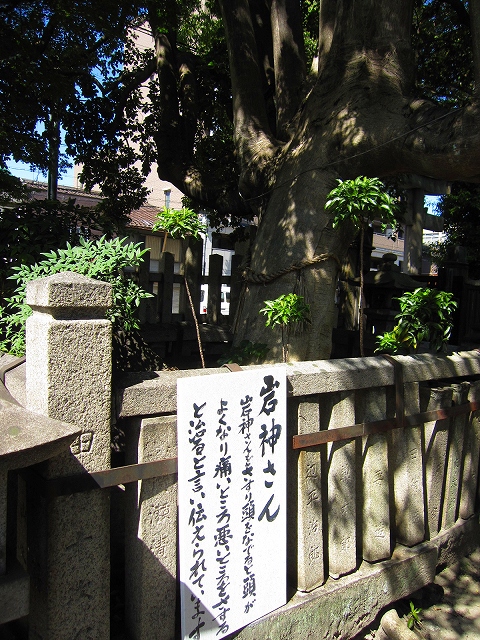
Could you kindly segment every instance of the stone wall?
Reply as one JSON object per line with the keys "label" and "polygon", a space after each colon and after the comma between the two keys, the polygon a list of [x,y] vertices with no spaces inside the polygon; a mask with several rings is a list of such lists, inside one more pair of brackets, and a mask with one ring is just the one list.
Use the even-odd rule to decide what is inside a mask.
{"label": "stone wall", "polygon": [[[480,442],[480,353],[473,351],[446,356],[378,357],[297,363],[287,366],[288,390],[288,604],[242,630],[235,636],[241,640],[259,639],[351,638],[384,607],[432,581],[439,563],[448,564],[478,545],[478,477]],[[103,318],[111,297],[109,286],[71,274],[60,274],[29,284],[28,299],[34,311],[27,328],[26,400],[27,408],[25,424],[64,425],[53,439],[58,445],[41,458],[7,465],[8,451],[0,449],[0,575],[5,567],[5,486],[11,470],[29,465],[29,471],[17,475],[16,554],[29,575],[21,583],[23,605],[19,615],[29,612],[28,625],[30,638],[50,640],[107,640],[110,636],[110,593],[119,587],[109,582],[111,567],[117,577],[124,572],[126,637],[136,640],[173,640],[178,637],[176,429],[176,381],[181,376],[238,375],[225,369],[129,374],[115,385],[112,408],[110,324]],[[125,433],[125,464],[142,467],[110,469],[111,413],[118,433]],[[16,377],[11,386],[24,395]],[[26,440],[34,443],[36,428]],[[110,494],[107,488],[121,485]]]}
{"label": "stone wall", "polygon": [[[288,451],[288,538],[289,604],[241,631],[236,637],[244,640],[258,638],[350,638],[368,624],[383,607],[433,581],[437,564],[449,563],[476,546],[478,533],[478,473],[480,442],[479,411],[446,417],[433,411],[480,400],[480,354],[476,351],[444,356],[421,355],[396,357],[400,372],[383,357],[296,363],[288,366],[288,424],[290,443],[297,437],[331,431],[331,442]],[[170,640],[175,637],[176,519],[176,476],[147,480],[127,488],[126,593],[129,631],[135,639]],[[204,371],[174,371],[151,375],[128,374],[115,392],[117,422],[126,435],[129,464],[176,455],[176,382],[179,377],[222,373],[227,376],[236,375],[224,368]],[[356,424],[356,433],[368,432],[371,424],[378,425],[377,433],[340,439],[340,430]],[[394,418],[402,406],[406,425],[400,429]],[[403,397],[401,406],[396,395],[401,387]],[[152,624],[161,617],[162,625]]]}

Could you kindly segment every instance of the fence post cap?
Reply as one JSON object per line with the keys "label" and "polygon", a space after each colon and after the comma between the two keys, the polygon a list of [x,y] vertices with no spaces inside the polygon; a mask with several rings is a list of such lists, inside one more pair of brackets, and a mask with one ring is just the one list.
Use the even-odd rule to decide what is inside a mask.
{"label": "fence post cap", "polygon": [[59,309],[108,309],[112,304],[112,284],[105,282],[99,281],[74,272],[61,272],[56,274],[28,282],[26,289],[26,303],[32,307]]}

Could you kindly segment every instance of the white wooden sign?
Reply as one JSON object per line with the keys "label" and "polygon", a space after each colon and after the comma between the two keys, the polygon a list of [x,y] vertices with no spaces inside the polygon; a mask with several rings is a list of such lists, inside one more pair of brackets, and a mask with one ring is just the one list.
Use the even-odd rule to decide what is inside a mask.
{"label": "white wooden sign", "polygon": [[182,635],[184,639],[220,639],[286,603],[286,370],[282,367],[265,369],[178,379],[177,391],[179,527]]}

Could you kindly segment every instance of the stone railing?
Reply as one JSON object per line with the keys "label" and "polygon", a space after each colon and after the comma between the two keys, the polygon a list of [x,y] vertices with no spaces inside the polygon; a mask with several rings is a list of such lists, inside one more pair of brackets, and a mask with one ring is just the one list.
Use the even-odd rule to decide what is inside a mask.
{"label": "stone railing", "polygon": [[[381,608],[432,581],[438,564],[452,562],[478,544],[478,475],[480,440],[478,416],[480,354],[475,351],[446,356],[380,357],[297,363],[287,366],[288,388],[288,551],[288,604],[240,631],[236,637],[246,640],[257,638],[304,639],[315,629],[315,638],[349,638],[369,623]],[[27,298],[34,311],[27,324],[26,409],[36,414],[36,420],[51,419],[76,425],[68,437],[74,440],[67,452],[68,441],[18,478],[16,549],[20,557],[28,549],[26,564],[30,580],[29,637],[46,640],[108,640],[110,636],[110,593],[121,601],[119,585],[125,583],[125,612],[127,636],[133,640],[172,640],[179,637],[178,621],[176,431],[176,380],[183,376],[238,375],[225,369],[129,374],[116,384],[111,408],[111,327],[103,317],[111,299],[110,286],[71,274],[60,274],[29,284]],[[110,453],[112,412],[117,433],[125,436],[125,465],[111,470]],[[0,544],[5,539],[5,491],[0,492]],[[0,449],[1,486],[5,487],[8,451]],[[15,394],[7,374],[6,386]]]}
{"label": "stone railing", "polygon": [[[28,615],[28,637],[45,640],[81,638],[85,640],[107,640],[110,636],[110,502],[108,492],[91,490],[91,473],[110,467],[111,352],[112,348],[111,325],[104,313],[111,303],[111,285],[89,279],[74,273],[61,273],[29,283],[27,287],[27,302],[34,310],[27,322],[27,356],[24,386],[7,374],[5,381],[7,389],[25,404],[26,408],[1,402],[0,460],[0,537],[5,528],[2,521],[7,471],[27,467],[21,474],[11,474],[17,486],[12,487],[10,505],[11,537],[16,539],[12,552],[26,568],[28,574],[22,595],[19,582],[4,596],[24,605],[11,612],[9,619]],[[0,591],[0,611],[3,604]]]}
{"label": "stone railing", "polygon": [[[433,581],[437,564],[448,563],[475,546],[478,529],[477,497],[480,435],[477,407],[480,396],[480,354],[476,351],[444,356],[423,355],[388,359],[377,357],[288,364],[288,425],[291,447],[288,456],[288,557],[290,600],[286,606],[240,632],[238,638],[281,637],[305,638],[308,626],[318,629],[318,638],[353,637],[383,607]],[[126,594],[128,626],[134,638],[173,639],[176,563],[176,477],[169,474],[126,487]],[[223,373],[227,376],[237,375],[225,369],[164,372],[157,375],[129,374],[115,395],[118,424],[126,435],[129,464],[176,457],[176,382],[179,377]],[[159,616],[163,623],[152,633],[151,620]]]}
{"label": "stone railing", "polygon": [[67,452],[69,446],[80,431],[78,427],[39,415],[20,406],[3,385],[6,372],[21,363],[22,359],[5,356],[0,357],[0,625],[25,616],[29,614],[29,596],[30,580],[27,571],[27,556],[16,549],[14,514],[10,512],[7,519],[7,505],[14,503],[15,494],[19,493],[19,482],[18,471]]}

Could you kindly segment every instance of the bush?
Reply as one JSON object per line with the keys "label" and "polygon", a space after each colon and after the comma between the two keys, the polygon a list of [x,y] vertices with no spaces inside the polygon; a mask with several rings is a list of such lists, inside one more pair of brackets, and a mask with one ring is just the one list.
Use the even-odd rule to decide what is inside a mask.
{"label": "bush", "polygon": [[419,288],[414,291],[405,293],[398,299],[400,304],[400,313],[395,316],[396,325],[393,330],[377,337],[378,346],[375,352],[393,354],[407,353],[417,350],[421,342],[429,342],[429,350],[435,352],[445,350],[453,327],[453,314],[457,307],[457,302],[453,300],[453,294],[428,288]]}
{"label": "bush", "polygon": [[[13,295],[6,300],[7,304],[0,309],[0,349],[17,356],[25,355],[25,322],[32,311],[25,301],[27,283],[35,279],[66,271],[71,271],[112,284],[113,306],[107,313],[107,317],[112,321],[115,341],[125,345],[130,344],[133,334],[137,345],[139,324],[136,313],[141,300],[151,296],[137,285],[132,278],[125,274],[125,269],[135,267],[141,264],[144,255],[148,249],[141,249],[140,245],[129,243],[127,239],[116,238],[109,241],[103,237],[95,241],[80,238],[80,245],[73,247],[69,244],[63,249],[43,253],[44,259],[36,264],[14,267],[11,279],[16,281],[16,288]],[[121,357],[125,362],[125,354]]]}

